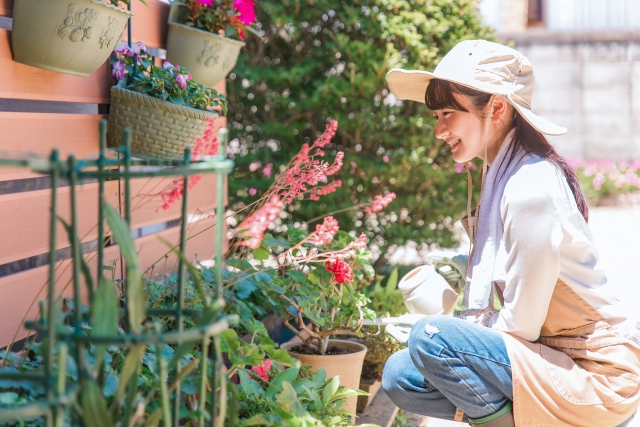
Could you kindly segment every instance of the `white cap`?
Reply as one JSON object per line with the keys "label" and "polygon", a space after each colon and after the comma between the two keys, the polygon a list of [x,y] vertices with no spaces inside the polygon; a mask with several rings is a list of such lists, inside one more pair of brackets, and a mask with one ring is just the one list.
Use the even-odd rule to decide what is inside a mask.
{"label": "white cap", "polygon": [[566,128],[557,125],[532,112],[531,104],[535,82],[532,66],[526,57],[514,49],[500,44],[482,40],[467,40],[459,43],[442,59],[433,72],[415,70],[393,69],[385,76],[391,91],[396,98],[424,103],[426,90],[431,80],[435,78],[445,80],[487,93],[504,96],[507,101],[516,108],[526,121],[543,134],[554,135],[561,135],[567,132]]}

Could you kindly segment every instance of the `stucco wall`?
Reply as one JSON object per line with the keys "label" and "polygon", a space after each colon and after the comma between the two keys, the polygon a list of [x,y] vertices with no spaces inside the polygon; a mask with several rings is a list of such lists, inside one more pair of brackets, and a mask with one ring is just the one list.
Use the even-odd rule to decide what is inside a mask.
{"label": "stucco wall", "polygon": [[541,30],[530,30],[524,33],[503,34],[502,39],[515,41],[515,48],[527,56],[533,65],[536,82],[533,104],[534,111],[567,128],[569,132],[564,136],[550,138],[562,154],[587,158],[640,158],[640,31],[571,32],[557,33]]}

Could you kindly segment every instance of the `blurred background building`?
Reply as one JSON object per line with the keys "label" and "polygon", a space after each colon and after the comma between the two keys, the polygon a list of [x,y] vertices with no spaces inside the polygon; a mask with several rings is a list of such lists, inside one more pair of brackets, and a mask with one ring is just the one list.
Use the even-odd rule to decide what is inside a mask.
{"label": "blurred background building", "polygon": [[536,88],[533,103],[534,111],[567,128],[569,134],[551,139],[562,154],[590,159],[603,157],[613,159],[640,158],[640,0],[480,0],[478,6],[485,22],[497,29],[503,42],[513,42],[516,48],[528,57],[534,66]]}

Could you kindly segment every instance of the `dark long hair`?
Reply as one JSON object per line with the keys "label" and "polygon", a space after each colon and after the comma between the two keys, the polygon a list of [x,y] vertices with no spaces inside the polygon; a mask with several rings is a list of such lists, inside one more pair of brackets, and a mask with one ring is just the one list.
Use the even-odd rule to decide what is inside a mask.
{"label": "dark long hair", "polygon": [[[575,199],[578,208],[584,219],[588,222],[588,208],[579,180],[573,171],[542,134],[530,125],[514,108],[511,125],[516,129],[510,155],[507,161],[509,165],[515,158],[521,148],[525,153],[539,156],[555,166],[565,177]],[[455,99],[454,94],[461,95],[469,99],[476,112],[483,111],[493,95],[440,79],[435,79],[430,82],[425,94],[425,103],[430,110],[438,110],[446,108],[461,111],[468,111]]]}

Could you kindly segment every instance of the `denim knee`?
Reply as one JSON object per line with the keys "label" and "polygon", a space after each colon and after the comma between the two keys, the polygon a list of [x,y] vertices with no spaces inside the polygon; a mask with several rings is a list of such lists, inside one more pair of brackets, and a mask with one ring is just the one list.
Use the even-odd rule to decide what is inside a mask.
{"label": "denim knee", "polygon": [[417,354],[416,350],[419,348],[420,352],[423,356],[431,356],[435,358],[439,358],[443,345],[442,337],[443,339],[442,331],[448,329],[447,325],[458,320],[449,316],[435,315],[430,315],[418,321],[412,328],[409,336],[408,345],[411,355]]}
{"label": "denim knee", "polygon": [[384,368],[381,386],[392,401],[397,404],[398,397],[405,392],[402,385],[407,369],[413,366],[413,363],[407,349],[403,349],[393,354],[387,361]]}

